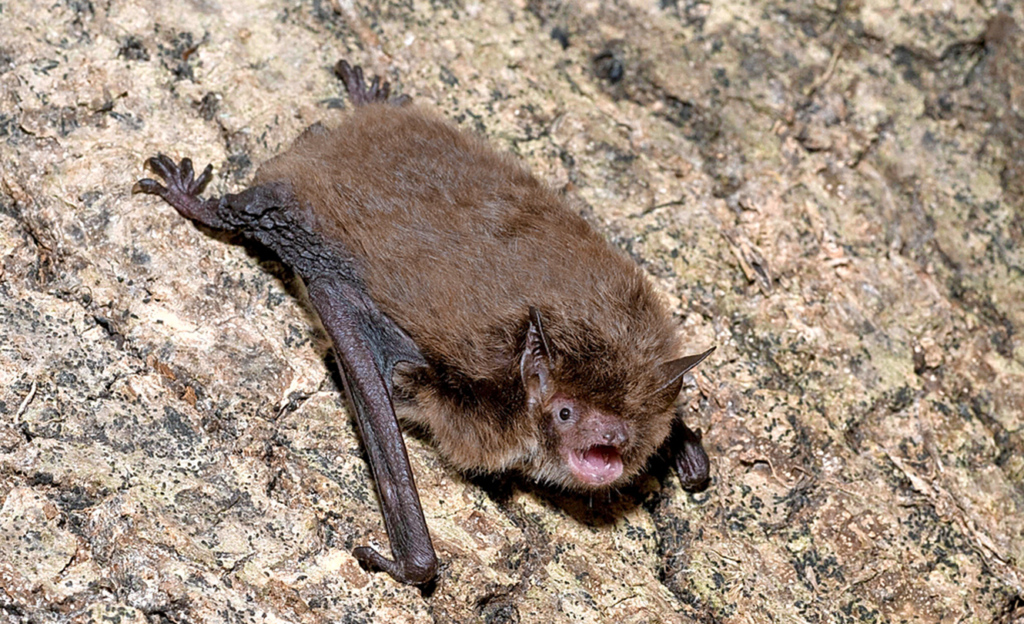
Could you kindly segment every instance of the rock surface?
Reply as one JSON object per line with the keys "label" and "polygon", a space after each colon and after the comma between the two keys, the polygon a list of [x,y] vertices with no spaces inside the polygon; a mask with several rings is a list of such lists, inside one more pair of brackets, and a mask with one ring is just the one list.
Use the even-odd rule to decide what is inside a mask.
{"label": "rock surface", "polygon": [[[1021,622],[1024,614],[1024,8],[1017,2],[702,0],[352,3],[207,0],[184,2],[0,1],[0,622]],[[339,57],[358,62],[526,161],[541,176],[576,199],[583,214],[642,264],[667,294],[694,349],[719,346],[680,398],[713,459],[713,481],[705,493],[687,494],[662,469],[608,500],[579,500],[518,482],[474,483],[451,471],[428,444],[409,437],[410,454],[443,568],[431,595],[361,570],[349,552],[356,543],[386,543],[368,470],[336,384],[327,343],[300,284],[278,264],[195,228],[157,200],[128,194],[145,157],[160,151],[216,166],[215,194],[240,189],[260,163],[286,147],[306,125],[344,115],[331,66]]]}

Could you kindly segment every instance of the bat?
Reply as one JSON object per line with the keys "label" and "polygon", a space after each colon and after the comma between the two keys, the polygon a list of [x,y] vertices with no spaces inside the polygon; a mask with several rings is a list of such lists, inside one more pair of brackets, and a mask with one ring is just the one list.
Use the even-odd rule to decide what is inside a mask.
{"label": "bat", "polygon": [[392,555],[390,559],[367,546],[352,552],[363,566],[415,586],[435,579],[438,563],[421,507],[398,421],[418,425],[453,466],[468,473],[518,472],[537,481],[573,491],[600,491],[629,484],[659,452],[670,452],[684,486],[696,489],[709,479],[709,462],[698,433],[687,428],[673,409],[685,375],[715,349],[683,357],[678,330],[665,303],[638,266],[598,234],[568,203],[513,159],[402,96],[392,97],[389,83],[375,77],[367,83],[361,69],[341,61],[334,67],[354,108],[334,130],[317,123],[302,133],[291,148],[261,165],[250,189],[218,198],[199,198],[214,175],[210,165],[197,176],[188,157],[177,164],[162,153],[145,162],[164,182],[141,178],[131,192],[160,196],[186,218],[213,229],[238,233],[273,252],[305,282],[311,302],[331,339],[376,484]]}

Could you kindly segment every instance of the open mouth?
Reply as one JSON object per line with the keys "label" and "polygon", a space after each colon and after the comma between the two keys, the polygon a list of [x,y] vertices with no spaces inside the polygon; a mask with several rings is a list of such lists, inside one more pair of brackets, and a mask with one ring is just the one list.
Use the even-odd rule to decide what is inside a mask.
{"label": "open mouth", "polygon": [[617,447],[596,445],[583,450],[573,450],[568,453],[568,462],[570,469],[576,478],[585,484],[598,486],[608,484],[619,478],[623,471],[623,464],[621,455]]}

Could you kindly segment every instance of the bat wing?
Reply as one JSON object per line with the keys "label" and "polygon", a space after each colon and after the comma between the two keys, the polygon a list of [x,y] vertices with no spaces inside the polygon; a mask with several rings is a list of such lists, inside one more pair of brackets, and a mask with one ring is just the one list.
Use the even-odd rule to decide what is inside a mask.
{"label": "bat wing", "polygon": [[369,569],[386,571],[399,582],[416,585],[428,584],[436,575],[437,560],[425,521],[401,432],[393,409],[391,379],[395,363],[402,361],[425,364],[415,343],[377,307],[367,295],[358,274],[357,263],[343,246],[314,232],[306,212],[287,184],[267,184],[218,199],[202,200],[198,197],[212,177],[210,166],[194,181],[192,163],[184,158],[178,166],[164,155],[149,159],[146,164],[163,178],[166,186],[150,178],[138,181],[132,191],[161,196],[184,216],[209,227],[239,233],[268,247],[304,279],[312,302],[332,340],[373,473],[393,556],[390,560],[368,546],[356,548],[352,554]]}
{"label": "bat wing", "polygon": [[672,450],[672,458],[683,488],[690,491],[698,491],[704,488],[710,478],[710,461],[702,445],[702,436],[700,430],[695,432],[687,427],[680,418],[676,423],[670,443]]}
{"label": "bat wing", "polygon": [[370,547],[359,547],[354,550],[355,557],[369,569],[386,571],[399,582],[416,585],[428,583],[435,577],[437,561],[423,514],[404,443],[391,401],[391,375],[395,362],[404,361],[423,362],[413,342],[393,322],[380,312],[358,287],[337,278],[316,278],[307,283],[311,299],[333,342],[342,371],[346,390],[356,414],[359,428],[371,465],[394,559],[388,559]]}

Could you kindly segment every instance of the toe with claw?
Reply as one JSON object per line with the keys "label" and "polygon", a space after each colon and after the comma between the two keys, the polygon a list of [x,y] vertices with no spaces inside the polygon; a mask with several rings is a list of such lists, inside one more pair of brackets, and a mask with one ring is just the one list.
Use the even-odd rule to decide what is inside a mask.
{"label": "toe with claw", "polygon": [[163,184],[151,178],[140,179],[132,187],[132,194],[142,193],[156,195],[160,197],[188,218],[213,226],[209,221],[205,203],[198,197],[212,179],[213,165],[207,165],[198,178],[194,177],[192,161],[188,158],[183,158],[179,164],[175,164],[170,158],[163,154],[159,154],[146,160],[146,166],[165,180]]}
{"label": "toe with claw", "polygon": [[381,81],[380,76],[374,76],[368,85],[365,80],[363,71],[360,66],[353,67],[346,60],[341,60],[335,65],[334,72],[342,81],[346,88],[350,99],[355,106],[361,106],[373,103],[385,103],[395,106],[402,106],[412,101],[408,95],[390,97],[391,85],[386,81]]}

